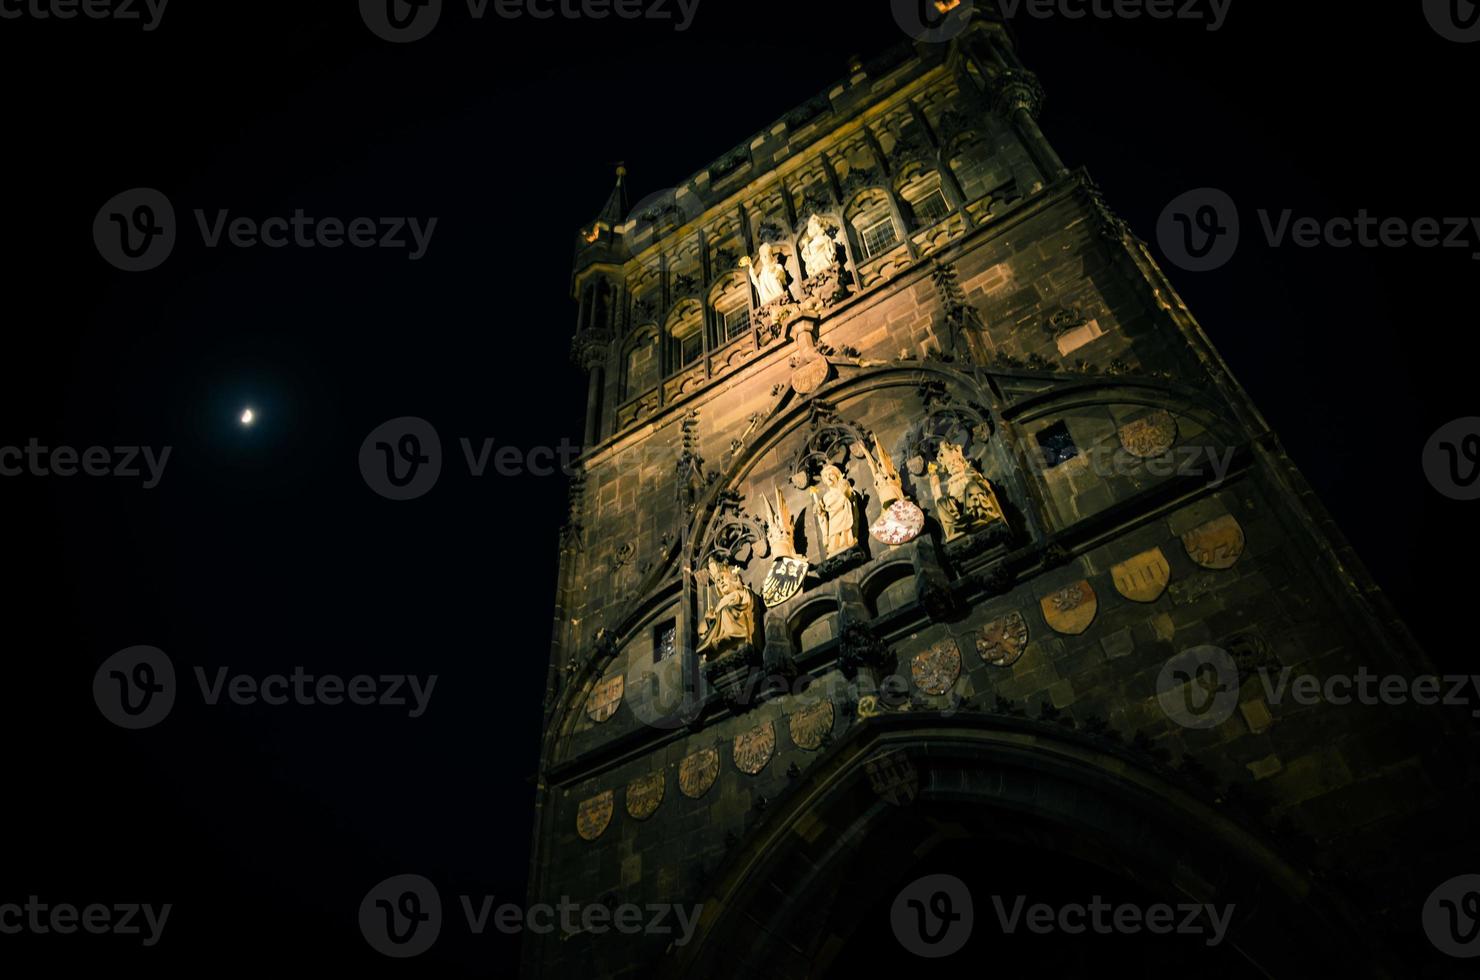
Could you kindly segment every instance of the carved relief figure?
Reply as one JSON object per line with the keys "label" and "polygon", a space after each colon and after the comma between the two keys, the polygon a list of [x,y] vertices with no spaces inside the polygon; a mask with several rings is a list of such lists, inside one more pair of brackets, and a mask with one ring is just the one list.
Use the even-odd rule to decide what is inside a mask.
{"label": "carved relief figure", "polygon": [[789,277],[784,266],[770,243],[762,243],[757,261],[753,266],[748,258],[742,260],[742,265],[748,268],[750,277],[757,291],[761,306],[768,306],[774,303],[791,301],[787,286]]}
{"label": "carved relief figure", "polygon": [[837,268],[837,243],[831,235],[827,226],[818,215],[814,214],[809,220],[801,245],[801,252],[807,277],[817,277]]}
{"label": "carved relief figure", "polygon": [[960,445],[942,441],[937,454],[937,461],[928,466],[930,485],[938,516],[948,541],[998,522],[1005,522],[1005,516],[992,485],[965,456]]}
{"label": "carved relief figure", "polygon": [[841,470],[835,465],[830,464],[821,469],[820,486],[810,487],[824,557],[829,559],[856,547],[857,498],[851,485]]}
{"label": "carved relief figure", "polygon": [[718,596],[712,600],[703,618],[702,636],[697,649],[702,662],[722,658],[738,651],[760,647],[760,614],[756,597],[743,582],[738,567],[710,558],[708,565],[711,584]]}

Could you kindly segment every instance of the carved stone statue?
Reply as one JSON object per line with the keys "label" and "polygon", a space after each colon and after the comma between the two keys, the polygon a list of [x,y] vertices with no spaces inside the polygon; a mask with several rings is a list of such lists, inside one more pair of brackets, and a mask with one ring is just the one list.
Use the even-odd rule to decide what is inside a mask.
{"label": "carved stone statue", "polygon": [[799,558],[795,546],[795,531],[793,518],[785,501],[778,489],[774,491],[775,501],[774,506],[768,496],[762,498],[766,511],[767,538],[771,556],[775,558]]}
{"label": "carved stone statue", "polygon": [[759,602],[743,581],[737,567],[710,557],[708,566],[712,588],[717,593],[703,617],[702,635],[697,650],[703,663],[748,650],[758,650],[763,646]]}
{"label": "carved stone statue", "polygon": [[948,541],[1000,522],[1005,524],[1005,515],[992,485],[965,456],[961,445],[942,441],[935,460],[928,468],[931,489],[937,513]]}
{"label": "carved stone statue", "polygon": [[829,464],[822,469],[819,486],[808,488],[813,497],[816,520],[819,530],[824,559],[835,557],[857,547],[858,499],[845,475],[836,465]]}
{"label": "carved stone statue", "polygon": [[828,227],[817,214],[812,214],[800,245],[805,270],[808,277],[818,277],[837,268],[837,244]]}
{"label": "carved stone statue", "polygon": [[789,276],[784,266],[770,243],[762,243],[756,263],[752,264],[748,258],[742,260],[742,265],[748,268],[751,280],[757,291],[762,307],[781,302],[791,302],[791,297],[787,288]]}

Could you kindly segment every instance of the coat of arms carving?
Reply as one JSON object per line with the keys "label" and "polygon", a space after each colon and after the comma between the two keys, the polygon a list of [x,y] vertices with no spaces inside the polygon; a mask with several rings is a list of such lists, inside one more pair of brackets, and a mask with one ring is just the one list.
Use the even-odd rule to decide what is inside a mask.
{"label": "coat of arms carving", "polygon": [[922,692],[932,695],[940,695],[949,691],[959,678],[962,664],[959,648],[954,638],[948,637],[933,644],[930,648],[915,655],[912,661],[911,672],[916,685]]}
{"label": "coat of arms carving", "polygon": [[769,762],[774,752],[776,743],[775,730],[772,722],[767,721],[736,736],[733,741],[733,757],[737,769],[750,775],[754,775],[762,771]]}
{"label": "coat of arms carving", "polygon": [[1048,625],[1059,633],[1067,635],[1080,635],[1088,629],[1097,614],[1097,595],[1088,581],[1081,581],[1056,592],[1041,600],[1041,608]]}
{"label": "coat of arms carving", "polygon": [[1163,552],[1159,548],[1153,548],[1111,568],[1111,576],[1116,589],[1121,595],[1135,602],[1148,603],[1156,601],[1165,591],[1170,581],[1171,568]]}
{"label": "coat of arms carving", "polygon": [[624,694],[625,674],[617,674],[599,681],[588,698],[586,712],[593,722],[602,723],[613,717],[621,703]]}
{"label": "coat of arms carving", "polygon": [[719,769],[719,754],[717,749],[711,747],[700,750],[685,757],[679,763],[679,788],[685,796],[696,799],[703,796],[716,781]]}
{"label": "coat of arms carving", "polygon": [[1015,611],[1005,616],[995,620],[983,627],[977,637],[977,649],[983,660],[989,665],[999,667],[1010,667],[1022,657],[1029,640],[1029,630],[1026,620],[1020,612]]}
{"label": "coat of arms carving", "polygon": [[1225,570],[1233,567],[1242,556],[1245,546],[1244,533],[1237,519],[1230,515],[1224,515],[1183,534],[1182,541],[1191,560],[1201,567],[1214,570]]}
{"label": "coat of arms carving", "polygon": [[666,780],[666,773],[660,770],[632,781],[627,785],[625,804],[627,813],[636,820],[644,820],[652,816],[662,802],[665,794]]}
{"label": "coat of arms carving", "polygon": [[588,841],[593,841],[600,837],[607,828],[612,818],[614,806],[614,790],[609,789],[580,803],[577,812],[577,830],[580,837]]}
{"label": "coat of arms carving", "polygon": [[834,705],[830,700],[824,699],[812,705],[800,709],[790,715],[788,723],[790,735],[794,744],[806,750],[816,750],[821,746],[826,736],[831,733],[835,719]]}

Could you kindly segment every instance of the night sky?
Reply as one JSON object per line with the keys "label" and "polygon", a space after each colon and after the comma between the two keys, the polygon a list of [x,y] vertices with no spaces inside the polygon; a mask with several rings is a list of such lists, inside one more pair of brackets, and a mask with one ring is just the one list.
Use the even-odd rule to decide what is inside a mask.
{"label": "night sky", "polygon": [[[170,4],[156,31],[117,21],[0,19],[5,194],[0,446],[172,447],[158,487],[118,477],[0,477],[7,557],[3,803],[0,901],[174,904],[158,946],[119,936],[0,936],[0,960],[233,976],[298,965],[368,975],[493,975],[518,961],[516,938],[468,935],[457,911],[434,950],[412,965],[382,959],[360,938],[355,912],[368,887],[394,873],[426,874],[443,892],[523,901],[565,479],[469,474],[458,439],[529,449],[581,438],[586,383],[567,356],[576,313],[568,294],[575,229],[598,211],[623,160],[635,199],[684,179],[844,76],[849,55],[869,56],[902,39],[885,3],[757,5],[704,0],[688,32],[661,22],[473,19],[453,1],[430,38],[397,46],[371,35],[352,4],[212,3]],[[1477,543],[1473,513],[1429,487],[1419,457],[1434,429],[1474,410],[1474,250],[1268,249],[1257,230],[1256,208],[1318,217],[1479,215],[1471,143],[1478,46],[1449,43],[1429,28],[1418,1],[1387,5],[1381,18],[1332,4],[1244,3],[1216,33],[1189,22],[1023,20],[1019,51],[1049,92],[1042,126],[1070,167],[1086,166],[1136,232],[1151,242],[1164,205],[1186,189],[1221,187],[1241,206],[1246,238],[1234,262],[1213,273],[1169,272],[1182,295],[1419,639],[1443,667],[1469,666],[1467,559]],[[204,248],[192,211],[244,216],[437,217],[426,255],[412,262],[404,249]],[[424,716],[391,706],[204,705],[192,672],[285,673],[439,675]],[[90,695],[94,672],[111,653],[141,643],[165,650],[182,676],[172,716],[148,731],[124,731],[102,718]],[[90,229],[105,200],[136,186],[164,191],[179,214],[180,242],[160,268],[129,275],[102,261]],[[356,462],[365,435],[396,416],[421,416],[438,429],[445,459],[436,489],[415,501],[392,502],[370,492]]]}

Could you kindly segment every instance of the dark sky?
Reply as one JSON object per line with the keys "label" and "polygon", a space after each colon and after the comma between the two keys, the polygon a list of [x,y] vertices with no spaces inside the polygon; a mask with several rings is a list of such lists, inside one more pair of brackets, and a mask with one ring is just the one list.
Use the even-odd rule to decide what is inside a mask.
{"label": "dark sky", "polygon": [[[0,477],[8,563],[5,824],[0,901],[174,903],[161,945],[144,951],[119,937],[0,936],[0,955],[138,969],[248,975],[296,961],[373,975],[392,969],[360,940],[354,913],[368,887],[394,872],[426,874],[443,892],[522,901],[564,479],[468,475],[457,439],[529,448],[580,438],[585,383],[566,357],[575,314],[567,296],[573,231],[601,207],[619,159],[629,166],[634,198],[677,182],[844,76],[848,55],[875,53],[901,38],[884,2],[771,6],[704,0],[689,32],[651,23],[473,19],[455,2],[426,41],[392,46],[370,35],[351,4],[171,3],[157,31],[119,22],[0,20],[6,198],[0,445],[172,446],[159,487],[117,478]],[[1435,428],[1476,410],[1470,252],[1269,249],[1250,233],[1258,207],[1307,215],[1459,216],[1477,214],[1469,108],[1480,50],[1440,39],[1411,2],[1379,18],[1332,5],[1235,2],[1221,32],[1183,22],[1025,21],[1020,48],[1050,93],[1042,124],[1070,166],[1087,166],[1144,239],[1171,197],[1201,185],[1226,189],[1245,213],[1246,243],[1230,266],[1204,275],[1171,272],[1183,295],[1414,630],[1442,663],[1464,665],[1455,611],[1470,582],[1447,565],[1474,552],[1475,520],[1423,482],[1419,452]],[[440,680],[423,718],[384,707],[206,706],[195,692],[193,667],[255,673],[436,673]],[[203,249],[190,211],[238,215],[437,216],[426,257],[380,249]],[[182,675],[181,702],[158,728],[126,733],[103,720],[88,694],[95,670],[113,652],[138,643],[163,648]],[[115,193],[141,185],[164,191],[181,217],[181,241],[162,268],[130,276],[103,263],[89,233],[95,213]],[[447,460],[436,490],[413,503],[382,500],[361,481],[355,456],[371,428],[407,414],[437,426]],[[517,957],[515,940],[449,929],[417,975],[488,975]],[[260,414],[250,430],[235,421],[247,404]]]}

